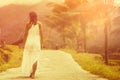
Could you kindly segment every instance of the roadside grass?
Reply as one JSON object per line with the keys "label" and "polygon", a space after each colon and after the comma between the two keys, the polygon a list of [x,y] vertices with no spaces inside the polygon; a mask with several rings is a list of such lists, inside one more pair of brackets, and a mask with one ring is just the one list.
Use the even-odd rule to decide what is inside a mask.
{"label": "roadside grass", "polygon": [[[86,70],[94,74],[100,75],[102,77],[108,78],[110,80],[120,80],[120,63],[119,65],[120,60],[116,59],[118,60],[115,60],[111,58],[109,61],[110,65],[106,65],[105,66],[104,61],[101,55],[99,54],[78,53],[76,51],[67,49],[62,49],[62,51],[64,51],[72,55],[72,56],[75,60],[80,65]],[[0,49],[0,72],[8,69],[11,68],[19,67],[21,65],[22,55],[22,51],[24,51],[17,46],[7,45],[3,48],[5,49],[1,48]]]}
{"label": "roadside grass", "polygon": [[[83,53],[77,53],[76,51],[67,49],[61,49],[64,51],[71,54],[74,59],[78,64],[82,66],[82,68],[94,74],[98,75],[102,77],[108,78],[110,80],[120,80],[120,65],[118,64],[117,64],[116,60],[110,60],[109,59],[110,65],[105,65],[104,62],[104,61],[101,55],[97,54]],[[112,65],[110,64],[114,64],[115,65]],[[118,61],[120,61],[119,59]]]}
{"label": "roadside grass", "polygon": [[22,51],[24,50],[18,48],[20,47],[17,46],[7,45],[3,48],[0,48],[0,72],[3,71],[8,70],[6,69],[18,67],[21,65]]}

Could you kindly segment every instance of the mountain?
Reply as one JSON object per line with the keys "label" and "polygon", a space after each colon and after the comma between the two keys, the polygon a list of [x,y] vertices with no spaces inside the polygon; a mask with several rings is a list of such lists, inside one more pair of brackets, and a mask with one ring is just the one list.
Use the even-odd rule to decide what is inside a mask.
{"label": "mountain", "polygon": [[46,22],[46,17],[47,15],[52,13],[52,6],[49,6],[49,3],[51,2],[43,1],[42,2],[34,5],[19,5],[11,4],[0,8],[0,27],[1,31],[2,31],[0,35],[1,39],[5,41],[6,43],[10,44],[15,41],[18,40],[18,39],[20,36],[23,31],[24,33],[24,29],[26,25],[27,22],[28,24],[29,19],[28,14],[29,16],[29,12],[33,11],[37,12],[38,16],[39,16],[38,19],[42,22],[43,35],[45,38],[46,36],[48,41],[55,40],[55,42],[53,41],[54,43],[52,44],[58,44],[63,42],[61,42],[62,40],[60,38],[60,34],[54,29],[53,29],[47,25],[46,24],[47,20]]}

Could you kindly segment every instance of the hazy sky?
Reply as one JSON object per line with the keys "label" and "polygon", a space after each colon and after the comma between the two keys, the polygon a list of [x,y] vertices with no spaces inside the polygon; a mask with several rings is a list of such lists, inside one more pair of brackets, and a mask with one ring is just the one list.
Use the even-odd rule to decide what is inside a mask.
{"label": "hazy sky", "polygon": [[[6,5],[13,3],[18,4],[33,4],[43,1],[41,0],[0,0],[0,7]],[[120,0],[114,0],[114,2],[116,5],[120,5]],[[47,0],[50,1],[59,2],[63,2],[65,0]]]}
{"label": "hazy sky", "polygon": [[[5,6],[5,5],[12,4],[12,3],[15,3],[15,4],[34,4],[42,1],[42,0],[0,0],[0,6]],[[63,2],[64,0],[46,0],[46,1]],[[45,1],[45,0],[44,1]]]}

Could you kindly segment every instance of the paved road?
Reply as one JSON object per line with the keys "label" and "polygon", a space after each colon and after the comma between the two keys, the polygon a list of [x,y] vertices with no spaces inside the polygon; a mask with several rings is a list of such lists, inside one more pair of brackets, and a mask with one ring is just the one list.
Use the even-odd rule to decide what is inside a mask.
{"label": "paved road", "polygon": [[73,59],[70,54],[68,54],[62,51],[44,50],[46,51],[42,51],[40,61],[39,59],[39,64],[40,64],[37,71],[36,76],[36,78],[35,79],[31,79],[21,74],[21,70],[20,68],[16,68],[10,69],[4,72],[0,73],[0,80],[108,80],[103,78],[102,78],[98,76],[92,74],[82,69],[81,66],[78,65]]}

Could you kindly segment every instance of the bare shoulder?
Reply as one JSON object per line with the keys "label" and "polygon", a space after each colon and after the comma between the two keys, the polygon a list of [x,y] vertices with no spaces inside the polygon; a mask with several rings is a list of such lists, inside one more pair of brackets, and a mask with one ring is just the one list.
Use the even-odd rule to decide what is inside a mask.
{"label": "bare shoulder", "polygon": [[39,20],[37,23],[38,23],[41,28],[42,24]]}

